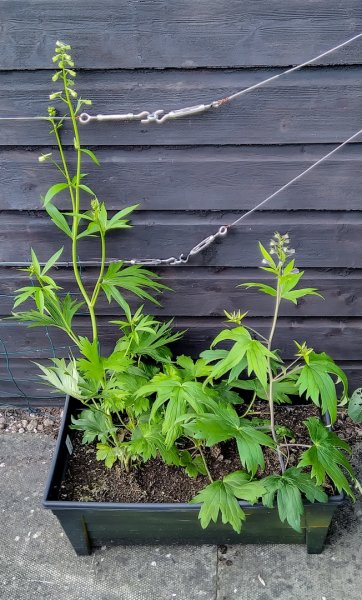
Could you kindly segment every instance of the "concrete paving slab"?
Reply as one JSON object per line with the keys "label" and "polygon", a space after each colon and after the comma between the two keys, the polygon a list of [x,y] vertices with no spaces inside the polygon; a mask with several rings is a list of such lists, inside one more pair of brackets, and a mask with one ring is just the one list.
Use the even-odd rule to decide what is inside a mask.
{"label": "concrete paving slab", "polygon": [[5,434],[0,436],[0,507],[1,540],[0,547],[0,600],[83,600],[88,597],[94,600],[214,600],[216,595],[216,576],[217,550],[213,546],[193,547],[121,547],[99,550],[89,557],[77,557],[63,533],[59,524],[49,511],[45,511],[40,505],[54,442],[50,437],[34,434]]}

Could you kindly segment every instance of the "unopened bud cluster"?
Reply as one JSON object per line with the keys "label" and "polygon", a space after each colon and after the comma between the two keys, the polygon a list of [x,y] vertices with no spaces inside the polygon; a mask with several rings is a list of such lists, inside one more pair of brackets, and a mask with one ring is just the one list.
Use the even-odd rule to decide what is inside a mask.
{"label": "unopened bud cluster", "polygon": [[287,259],[289,257],[295,254],[295,250],[289,246],[290,242],[289,234],[287,233],[283,235],[278,232],[275,232],[273,237],[270,241],[269,246],[269,251],[271,255],[276,255],[281,263],[284,263]]}
{"label": "unopened bud cluster", "polygon": [[[75,64],[70,53],[71,49],[71,46],[57,40],[55,48],[55,54],[52,59],[53,63],[57,63],[59,69],[52,75],[52,81],[56,82],[60,79],[63,84],[63,90],[50,94],[49,98],[50,100],[59,99],[65,100],[63,94],[64,92],[66,97],[76,99],[78,95],[74,88],[74,79],[76,76],[76,72],[74,69]],[[81,105],[91,105],[91,100],[79,100],[77,108],[75,112],[79,109]]]}

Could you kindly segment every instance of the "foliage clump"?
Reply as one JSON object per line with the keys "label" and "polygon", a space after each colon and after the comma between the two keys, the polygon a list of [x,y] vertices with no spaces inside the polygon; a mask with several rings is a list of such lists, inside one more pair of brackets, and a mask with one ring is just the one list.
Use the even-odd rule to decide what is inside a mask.
{"label": "foliage clump", "polygon": [[[257,332],[248,325],[246,311],[224,312],[228,323],[196,361],[185,355],[174,357],[168,346],[182,337],[182,332],[173,332],[171,326],[145,313],[143,305],[132,312],[128,301],[131,296],[158,304],[158,295],[167,289],[155,274],[139,265],[126,266],[122,261],[107,262],[107,238],[116,231],[131,227],[128,218],[137,206],[130,206],[110,215],[105,204],[85,182],[82,162],[85,155],[98,166],[99,162],[94,153],[81,145],[78,118],[81,108],[92,103],[79,97],[75,89],[75,73],[70,46],[57,42],[54,59],[58,67],[52,81],[61,83],[61,89],[49,97],[63,104],[65,112],[59,120],[54,106],[49,108],[49,122],[58,147],[57,159],[51,153],[43,154],[38,160],[51,163],[61,175],[61,181],[51,186],[43,199],[43,205],[54,225],[69,238],[71,262],[78,291],[77,296],[66,293],[49,273],[55,268],[63,252],[61,247],[42,267],[33,249],[31,265],[26,269],[33,283],[17,291],[14,309],[32,300],[33,307],[14,313],[13,317],[32,326],[57,327],[68,335],[74,347],[74,354],[68,358],[54,358],[51,366],[39,365],[43,380],[54,388],[79,400],[84,407],[72,420],[72,427],[83,432],[83,444],[96,443],[97,458],[111,468],[117,461],[126,471],[156,457],[183,470],[190,477],[207,476],[211,482],[191,501],[200,504],[200,519],[202,528],[219,518],[239,532],[245,517],[240,500],[252,503],[261,502],[270,508],[276,502],[281,520],[300,532],[302,522],[304,497],[311,502],[327,502],[325,485],[331,481],[336,491],[353,496],[351,482],[358,486],[347,457],[351,449],[318,418],[312,416],[304,422],[311,442],[302,450],[298,466],[288,466],[289,450],[293,443],[287,440],[287,428],[275,421],[274,404],[291,404],[293,397],[302,397],[316,405],[324,417],[332,423],[336,420],[338,402],[348,401],[347,377],[327,353],[318,353],[305,342],[295,342],[295,360],[286,365],[274,342],[281,302],[297,303],[303,297],[319,294],[316,289],[299,287],[304,273],[296,267],[288,235],[275,234],[267,248],[260,243],[262,270],[268,274],[266,281],[242,283],[243,288],[254,288],[274,300],[274,313],[268,333]],[[103,355],[100,345],[96,307],[101,295],[118,306],[122,316],[111,323],[119,327],[120,335],[111,353]],[[204,451],[223,442],[235,443],[240,460],[240,469],[214,481]],[[79,245],[89,237],[98,239],[101,255],[98,275],[91,290],[85,283],[78,262]],[[66,123],[63,117],[70,117],[76,166],[63,148],[60,134]],[[277,454],[281,472],[264,477],[266,447]],[[91,336],[79,335],[76,317],[85,310],[90,318]],[[255,417],[253,408],[256,401],[268,403],[269,418],[262,421]],[[70,210],[62,211],[55,204],[60,192],[68,192]]]}

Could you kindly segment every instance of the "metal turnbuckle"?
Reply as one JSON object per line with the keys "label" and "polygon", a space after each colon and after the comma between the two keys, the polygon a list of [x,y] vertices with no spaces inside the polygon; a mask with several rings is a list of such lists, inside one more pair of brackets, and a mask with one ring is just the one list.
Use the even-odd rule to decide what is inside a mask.
{"label": "metal turnbuckle", "polygon": [[189,255],[189,256],[193,256],[199,253],[212,244],[218,237],[227,235],[228,230],[228,226],[221,226],[218,231],[214,234],[207,237],[200,242],[190,250]]}
{"label": "metal turnbuckle", "polygon": [[157,110],[150,114],[145,118],[141,120],[141,123],[147,124],[150,123],[154,123],[161,124],[168,120],[172,120],[184,117],[193,115],[204,112],[212,108],[212,104],[204,105],[206,104],[197,105],[180,109],[173,110],[165,114],[164,115],[164,110]]}

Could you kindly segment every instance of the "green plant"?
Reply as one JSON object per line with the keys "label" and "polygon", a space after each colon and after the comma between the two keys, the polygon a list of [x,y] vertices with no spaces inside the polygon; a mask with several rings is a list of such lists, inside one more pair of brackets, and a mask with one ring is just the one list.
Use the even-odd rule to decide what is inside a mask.
{"label": "green plant", "polygon": [[[136,393],[138,397],[156,395],[149,418],[161,420],[167,447],[184,442],[198,444],[198,449],[203,457],[207,448],[226,442],[235,443],[243,470],[230,473],[221,480],[214,481],[209,469],[206,469],[211,483],[192,500],[202,504],[200,514],[201,526],[206,527],[211,520],[216,521],[220,512],[223,522],[229,523],[238,532],[245,516],[237,500],[261,501],[267,506],[272,506],[275,496],[281,520],[287,520],[291,527],[300,531],[304,496],[310,501],[326,502],[327,496],[323,488],[330,481],[336,490],[354,496],[346,475],[359,487],[344,452],[350,453],[350,447],[333,433],[316,417],[310,417],[304,422],[311,442],[303,447],[298,466],[288,468],[289,449],[301,445],[286,440],[294,435],[283,424],[275,422],[275,403],[291,403],[291,396],[299,396],[311,401],[333,423],[337,417],[338,388],[342,387],[340,402],[345,403],[348,397],[347,377],[326,353],[317,353],[305,343],[296,343],[296,359],[286,365],[273,345],[281,302],[288,301],[296,304],[300,298],[310,295],[319,295],[316,289],[298,287],[304,273],[296,268],[288,236],[276,233],[270,243],[269,251],[259,243],[263,265],[261,269],[269,273],[274,280],[271,284],[252,282],[241,284],[248,289],[253,288],[274,298],[274,312],[268,336],[256,331],[245,323],[246,312],[225,313],[229,327],[221,331],[212,342],[210,349],[201,353],[200,370],[190,369],[186,373],[180,368],[185,366],[184,360],[176,367],[167,366]],[[263,477],[265,447],[273,450],[278,456],[281,474]],[[260,421],[252,414],[256,400],[268,402],[269,419]],[[246,409],[242,406],[243,398],[235,392],[252,394]]]}
{"label": "green plant", "polygon": [[[82,168],[82,160],[87,155],[98,167],[99,161],[91,150],[81,146],[77,114],[91,101],[78,98],[74,83],[76,75],[69,46],[58,42],[53,60],[59,65],[52,81],[62,83],[62,88],[49,96],[65,106],[65,114],[59,120],[54,106],[49,108],[49,119],[58,149],[57,159],[49,152],[38,160],[51,163],[62,176],[62,181],[51,186],[43,199],[44,207],[53,223],[67,236],[74,276],[78,289],[76,298],[65,292],[49,272],[56,267],[63,252],[61,247],[42,267],[33,249],[31,265],[26,269],[33,283],[16,291],[15,308],[32,301],[32,308],[13,313],[13,317],[34,326],[56,327],[69,336],[76,351],[68,358],[55,358],[50,366],[39,365],[44,383],[78,399],[85,407],[72,421],[72,427],[83,433],[83,444],[96,443],[97,458],[110,468],[118,461],[126,470],[159,456],[165,463],[183,469],[189,477],[207,477],[210,483],[191,500],[201,504],[200,517],[202,528],[219,518],[239,532],[245,515],[238,500],[272,506],[276,497],[280,518],[299,532],[302,522],[304,496],[311,502],[326,502],[326,484],[353,497],[351,483],[359,487],[346,456],[351,448],[314,416],[304,421],[310,444],[296,444],[292,432],[284,423],[275,422],[275,404],[290,403],[293,396],[303,397],[316,405],[322,414],[335,421],[339,394],[341,403],[348,402],[347,377],[327,354],[316,352],[305,343],[296,343],[295,359],[287,365],[273,345],[281,302],[297,303],[300,298],[318,294],[316,289],[298,287],[304,273],[296,268],[288,235],[275,234],[268,250],[260,243],[263,268],[271,278],[271,284],[254,282],[241,284],[248,289],[254,288],[274,299],[274,310],[269,332],[259,332],[248,326],[245,311],[225,312],[228,324],[196,361],[184,355],[174,358],[168,346],[182,336],[182,332],[172,332],[170,322],[164,323],[144,313],[143,305],[132,312],[124,294],[132,294],[143,301],[159,302],[152,296],[167,289],[155,274],[137,265],[126,266],[122,261],[107,262],[107,239],[114,231],[131,227],[127,218],[137,206],[127,207],[110,216],[105,205],[85,182],[87,177]],[[104,356],[101,352],[96,307],[101,294],[118,305],[122,317],[111,322],[119,327],[120,335],[111,352]],[[78,263],[79,244],[87,237],[97,237],[100,247],[100,268],[92,289],[85,285]],[[241,468],[214,479],[210,455],[212,448],[226,443],[236,448]],[[70,118],[74,142],[75,166],[64,149],[60,136],[65,117]],[[265,476],[265,449],[278,457],[279,473]],[[82,308],[89,316],[91,336],[80,335],[76,319]],[[68,194],[69,210],[61,212],[54,202],[62,191]],[[258,418],[254,413],[255,401],[265,402],[269,412],[268,418]],[[294,446],[303,448],[297,466],[289,466],[289,451]],[[359,396],[348,408],[355,416],[360,409]],[[89,201],[86,209],[82,208],[87,197]]]}
{"label": "green plant", "polygon": [[[167,344],[178,339],[183,334],[171,332],[170,325],[144,314],[142,305],[133,315],[123,292],[159,304],[153,296],[167,289],[155,274],[137,265],[126,266],[122,261],[107,262],[107,238],[116,231],[131,227],[127,218],[138,206],[126,207],[112,215],[108,213],[105,204],[86,183],[87,174],[83,172],[82,159],[88,157],[97,167],[100,163],[94,153],[81,145],[78,116],[83,106],[92,104],[90,100],[80,98],[75,89],[76,74],[70,46],[57,41],[53,61],[58,67],[52,78],[53,82],[61,84],[61,89],[51,94],[49,99],[58,101],[65,109],[60,119],[54,106],[48,108],[49,120],[58,150],[56,158],[53,152],[41,155],[38,161],[51,163],[61,176],[61,181],[51,186],[42,200],[45,209],[54,225],[67,236],[75,282],[78,288],[77,299],[65,292],[49,273],[57,264],[65,248],[60,248],[42,267],[33,248],[31,264],[26,270],[33,283],[16,291],[14,310],[30,300],[35,307],[13,313],[13,318],[26,322],[31,327],[45,326],[58,328],[68,335],[77,350],[69,359],[55,358],[51,366],[39,365],[44,381],[55,388],[80,400],[86,406],[79,418],[73,420],[73,426],[84,432],[83,442],[98,441],[98,457],[110,467],[117,458],[128,468],[132,455],[132,444],[127,445],[122,442],[130,434],[140,430],[139,417],[150,409],[148,399],[135,399],[137,387],[146,383],[158,370],[157,364],[171,361]],[[101,293],[111,302],[115,302],[124,314],[123,320],[114,322],[120,326],[121,336],[108,356],[101,356],[96,308]],[[100,245],[100,268],[95,282],[91,290],[84,282],[78,262],[79,247],[85,238],[97,238]],[[66,118],[70,120],[73,139],[73,157],[62,147],[61,134]],[[76,319],[81,309],[89,314],[92,335],[88,338],[79,334]],[[68,193],[69,207],[68,211],[60,211],[55,202],[61,193]]]}
{"label": "green plant", "polygon": [[353,393],[350,400],[348,407],[348,415],[354,422],[358,423],[362,422],[362,388],[357,388]]}

